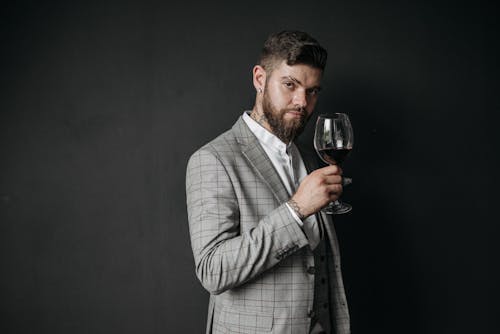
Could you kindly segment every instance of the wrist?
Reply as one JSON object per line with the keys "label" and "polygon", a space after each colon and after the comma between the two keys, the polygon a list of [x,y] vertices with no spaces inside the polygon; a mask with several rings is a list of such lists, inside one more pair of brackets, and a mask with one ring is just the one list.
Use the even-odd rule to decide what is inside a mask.
{"label": "wrist", "polygon": [[289,206],[295,213],[299,218],[302,222],[307,216],[303,213],[303,211],[296,201],[292,198],[287,203]]}

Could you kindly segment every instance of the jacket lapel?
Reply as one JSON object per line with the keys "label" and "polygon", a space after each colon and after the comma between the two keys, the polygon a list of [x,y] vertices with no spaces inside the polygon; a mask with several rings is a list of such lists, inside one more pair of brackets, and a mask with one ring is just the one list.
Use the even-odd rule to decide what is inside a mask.
{"label": "jacket lapel", "polygon": [[273,166],[271,161],[263,149],[254,134],[250,130],[242,118],[241,116],[233,127],[236,138],[240,144],[243,155],[246,157],[262,180],[267,184],[269,189],[280,203],[286,202],[289,198],[289,196],[285,186],[279,175]]}

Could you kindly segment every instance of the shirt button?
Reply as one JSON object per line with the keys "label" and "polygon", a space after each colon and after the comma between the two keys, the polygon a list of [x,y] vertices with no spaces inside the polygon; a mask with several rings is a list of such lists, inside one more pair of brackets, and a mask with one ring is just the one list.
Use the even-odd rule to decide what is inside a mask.
{"label": "shirt button", "polygon": [[313,275],[315,274],[315,267],[311,267],[313,266],[307,268],[307,273]]}

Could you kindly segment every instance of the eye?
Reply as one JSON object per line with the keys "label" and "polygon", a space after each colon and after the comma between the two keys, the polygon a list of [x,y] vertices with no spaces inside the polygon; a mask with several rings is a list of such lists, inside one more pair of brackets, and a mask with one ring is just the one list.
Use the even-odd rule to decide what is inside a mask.
{"label": "eye", "polygon": [[291,90],[294,89],[295,85],[293,82],[287,81],[283,83],[285,87]]}
{"label": "eye", "polygon": [[315,96],[319,94],[320,90],[321,89],[315,88],[307,90],[307,94],[310,96]]}

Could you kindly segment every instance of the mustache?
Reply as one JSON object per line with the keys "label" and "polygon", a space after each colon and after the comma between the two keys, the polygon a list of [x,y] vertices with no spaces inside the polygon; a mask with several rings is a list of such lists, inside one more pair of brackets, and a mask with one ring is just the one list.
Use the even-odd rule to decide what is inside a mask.
{"label": "mustache", "polygon": [[295,112],[299,112],[303,115],[305,116],[306,115],[306,111],[305,108],[299,107],[295,107],[291,108],[288,108],[284,109],[284,112],[288,112],[291,111]]}
{"label": "mustache", "polygon": [[288,112],[299,112],[300,114],[300,119],[304,122],[308,121],[312,115],[308,115],[306,109],[302,107],[293,107],[291,108],[286,108],[281,110],[281,117],[282,117]]}

